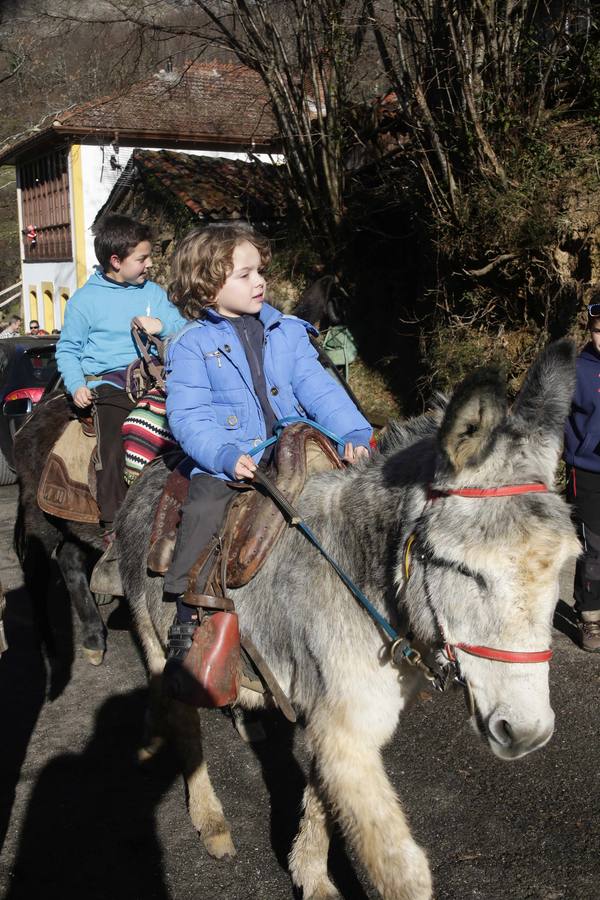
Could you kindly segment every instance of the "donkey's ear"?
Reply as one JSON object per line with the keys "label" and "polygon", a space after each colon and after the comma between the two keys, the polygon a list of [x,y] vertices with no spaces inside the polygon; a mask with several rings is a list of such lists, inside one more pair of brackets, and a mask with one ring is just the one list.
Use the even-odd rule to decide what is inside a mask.
{"label": "donkey's ear", "polygon": [[507,411],[506,391],[503,378],[495,370],[481,370],[466,379],[458,386],[449,403],[439,431],[439,445],[456,473],[466,467],[480,463],[488,451],[495,428],[504,421]]}
{"label": "donkey's ear", "polygon": [[576,349],[574,341],[563,339],[549,345],[535,360],[529,370],[511,411],[511,417],[516,425],[531,431],[537,430],[562,436],[565,420],[568,415],[575,387],[576,369],[575,365]]}

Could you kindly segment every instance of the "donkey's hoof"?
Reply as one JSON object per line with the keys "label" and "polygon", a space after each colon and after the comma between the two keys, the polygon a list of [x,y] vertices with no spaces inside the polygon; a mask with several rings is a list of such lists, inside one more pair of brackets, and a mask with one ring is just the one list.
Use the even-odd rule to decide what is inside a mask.
{"label": "donkey's hoof", "polygon": [[207,851],[211,856],[217,859],[221,859],[232,858],[236,856],[236,850],[229,831],[209,835],[202,838]]}
{"label": "donkey's hoof", "polygon": [[155,757],[162,748],[165,742],[163,736],[155,736],[145,745],[139,748],[137,755],[138,761],[141,765]]}
{"label": "donkey's hoof", "polygon": [[83,652],[87,660],[91,665],[96,666],[100,666],[103,662],[105,651],[104,649],[90,649],[84,647]]}

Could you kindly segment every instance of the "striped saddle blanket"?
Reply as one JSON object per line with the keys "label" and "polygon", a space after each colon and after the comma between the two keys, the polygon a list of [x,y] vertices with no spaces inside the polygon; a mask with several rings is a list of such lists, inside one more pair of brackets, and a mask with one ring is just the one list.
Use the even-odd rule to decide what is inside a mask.
{"label": "striped saddle blanket", "polygon": [[169,429],[166,412],[166,399],[163,392],[158,388],[152,388],[145,392],[138,401],[136,406],[126,418],[122,427],[122,435],[125,454],[124,478],[128,484],[132,484],[149,462],[175,448],[177,444]]}

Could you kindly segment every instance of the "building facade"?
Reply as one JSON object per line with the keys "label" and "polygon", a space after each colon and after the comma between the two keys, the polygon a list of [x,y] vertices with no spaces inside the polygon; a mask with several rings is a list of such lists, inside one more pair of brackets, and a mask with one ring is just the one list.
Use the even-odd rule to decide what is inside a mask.
{"label": "building facade", "polygon": [[22,309],[25,322],[35,318],[46,331],[60,330],[69,296],[86,281],[96,264],[91,227],[136,149],[185,150],[187,154],[234,159],[281,162],[275,124],[259,78],[253,71],[239,65],[214,62],[190,65],[184,72],[159,72],[119,94],[67,110],[19,140],[0,148],[0,164],[12,164],[16,167],[23,295]]}

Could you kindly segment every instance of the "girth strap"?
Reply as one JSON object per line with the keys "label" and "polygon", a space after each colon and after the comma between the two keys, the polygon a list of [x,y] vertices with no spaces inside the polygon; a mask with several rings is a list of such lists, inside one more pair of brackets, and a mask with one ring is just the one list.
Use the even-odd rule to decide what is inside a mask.
{"label": "girth strap", "polygon": [[256,667],[260,675],[284,716],[293,724],[297,721],[296,713],[286,695],[281,688],[275,677],[264,659],[248,636],[242,634],[241,639],[242,646]]}

